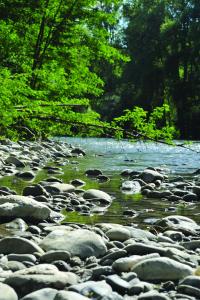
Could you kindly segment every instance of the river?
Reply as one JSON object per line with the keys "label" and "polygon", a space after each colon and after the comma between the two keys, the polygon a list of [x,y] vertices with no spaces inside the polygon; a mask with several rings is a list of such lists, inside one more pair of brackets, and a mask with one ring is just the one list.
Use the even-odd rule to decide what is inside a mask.
{"label": "river", "polygon": [[[66,217],[65,222],[79,222],[86,223],[109,222],[125,224],[142,224],[148,227],[154,220],[163,216],[174,214],[180,214],[191,217],[199,222],[200,218],[199,214],[200,210],[200,205],[197,203],[185,206],[174,203],[169,203],[169,201],[162,201],[155,199],[148,199],[138,194],[134,195],[127,193],[123,193],[120,188],[123,180],[119,174],[125,169],[130,169],[140,171],[148,167],[159,167],[165,170],[170,177],[181,176],[190,180],[194,179],[192,173],[200,168],[200,154],[191,151],[180,147],[174,147],[161,144],[146,142],[139,142],[117,141],[112,139],[98,138],[60,138],[56,138],[56,140],[61,140],[84,149],[87,153],[86,157],[69,159],[62,167],[63,175],[55,175],[67,183],[73,179],[79,178],[86,182],[84,189],[94,188],[102,190],[112,195],[114,200],[109,208],[103,213],[94,214],[90,216],[79,215],[77,211],[65,213]],[[14,189],[20,194],[24,187],[31,184],[13,176],[6,176],[0,180],[0,185],[5,185]],[[101,183],[94,179],[88,177],[84,174],[86,169],[98,168],[102,170],[105,175],[109,176],[110,181]],[[36,178],[31,183],[36,183],[44,179],[48,176],[45,170],[38,171]],[[131,209],[136,211],[136,217],[126,217],[122,212],[127,209]],[[200,143],[195,143],[187,147],[200,151]]]}

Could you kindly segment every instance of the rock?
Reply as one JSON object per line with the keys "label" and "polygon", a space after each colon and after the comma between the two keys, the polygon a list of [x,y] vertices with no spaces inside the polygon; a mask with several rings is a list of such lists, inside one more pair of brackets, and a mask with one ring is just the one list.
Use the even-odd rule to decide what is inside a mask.
{"label": "rock", "polygon": [[79,148],[75,148],[71,150],[71,153],[74,154],[81,155],[85,156],[86,155],[85,151]]}
{"label": "rock", "polygon": [[74,186],[84,186],[86,184],[83,180],[77,179],[75,179],[69,182]]}
{"label": "rock", "polygon": [[83,295],[95,295],[95,298],[99,298],[102,299],[102,297],[109,295],[112,291],[111,287],[104,281],[97,281],[99,282],[92,281],[88,281],[86,282],[80,283],[69,287],[69,291],[73,291]]}
{"label": "rock", "polygon": [[178,292],[189,295],[199,298],[200,298],[200,277],[198,276],[187,276],[189,277],[185,277],[182,281],[179,282],[178,288]]}
{"label": "rock", "polygon": [[14,288],[18,295],[23,296],[43,288],[48,288],[63,289],[67,286],[77,284],[78,278],[74,273],[68,272],[60,272],[55,266],[46,264],[42,264],[18,271],[12,274],[7,278],[6,277],[5,283],[9,285]]}
{"label": "rock", "polygon": [[88,170],[84,173],[88,176],[95,176],[102,175],[102,171],[98,169],[90,169]]}
{"label": "rock", "polygon": [[106,246],[103,240],[100,236],[93,232],[85,229],[78,229],[73,231],[59,230],[55,230],[48,235],[43,240],[40,245],[43,249],[47,251],[52,250],[62,250],[67,251],[73,256],[78,256],[82,258],[93,256],[97,257],[105,254],[107,250]]}
{"label": "rock", "polygon": [[18,300],[18,297],[16,293],[12,287],[11,287],[6,284],[0,282],[0,300]]}
{"label": "rock", "polygon": [[55,289],[49,288],[45,288],[38,290],[29,294],[19,300],[54,300],[56,295],[59,292]]}
{"label": "rock", "polygon": [[90,189],[86,191],[85,191],[83,195],[83,198],[89,200],[98,200],[108,203],[108,204],[111,203],[112,199],[111,196],[103,191],[95,189]]}
{"label": "rock", "polygon": [[189,193],[183,196],[183,201],[189,202],[198,201],[198,196],[194,193]]}
{"label": "rock", "polygon": [[158,291],[154,290],[147,292],[142,294],[138,296],[137,300],[169,300],[172,299],[163,293],[158,293]]}
{"label": "rock", "polygon": [[0,196],[0,217],[9,218],[24,218],[29,220],[32,219],[38,221],[44,220],[49,218],[51,211],[48,207],[43,204],[36,201],[31,198],[23,196],[14,195],[10,195],[8,196]]}
{"label": "rock", "polygon": [[42,254],[44,253],[42,249],[36,244],[32,241],[19,237],[7,237],[0,240],[0,253],[7,254],[12,254],[14,250],[15,252],[15,254],[31,254],[35,252],[38,252]]}
{"label": "rock", "polygon": [[111,229],[106,232],[107,237],[112,241],[119,241],[123,242],[131,237],[131,234],[129,230],[123,227],[121,228],[115,229]]}
{"label": "rock", "polygon": [[122,190],[126,190],[130,191],[134,194],[136,193],[140,193],[141,189],[141,186],[138,181],[124,181],[122,184]]}
{"label": "rock", "polygon": [[45,254],[41,256],[40,261],[46,263],[50,263],[56,260],[60,260],[67,261],[67,263],[70,259],[70,253],[68,251],[56,250],[52,250],[45,253]]}
{"label": "rock", "polygon": [[155,224],[159,226],[168,228],[168,230],[174,230],[184,232],[193,233],[195,234],[197,229],[200,229],[200,225],[199,227],[196,222],[189,218],[184,216],[174,215],[170,215],[172,216],[168,216],[157,221]]}
{"label": "rock", "polygon": [[159,257],[159,254],[155,253],[152,254],[144,255],[143,256],[139,255],[134,255],[127,257],[120,258],[115,261],[112,266],[113,269],[118,272],[130,272],[135,265],[140,262],[149,259]]}
{"label": "rock", "polygon": [[26,196],[33,196],[35,197],[40,196],[44,196],[48,197],[48,194],[44,188],[44,186],[43,188],[40,184],[36,184],[34,185],[25,187],[23,191],[23,195]]}
{"label": "rock", "polygon": [[8,261],[8,263],[6,265],[10,271],[11,270],[13,272],[21,270],[26,268],[24,264],[22,262],[14,261]]}
{"label": "rock", "polygon": [[84,296],[79,294],[79,293],[74,292],[70,291],[60,291],[60,293],[59,291],[54,299],[55,300],[89,300],[90,298]]}
{"label": "rock", "polygon": [[23,168],[24,166],[25,168],[25,164],[20,160],[14,156],[10,155],[12,156],[10,156],[4,161],[8,164],[13,164],[17,167]]}
{"label": "rock", "polygon": [[50,185],[46,185],[44,188],[51,194],[61,193],[66,192],[72,192],[76,189],[75,188],[74,186],[70,184],[61,183],[57,182],[59,183],[54,183]]}
{"label": "rock", "polygon": [[144,170],[140,175],[140,178],[146,182],[146,183],[150,183],[156,181],[156,180],[160,180],[163,181],[164,177],[163,175],[158,172],[154,170],[148,169]]}
{"label": "rock", "polygon": [[165,256],[167,250],[165,248],[157,246],[147,244],[139,243],[134,243],[129,245],[124,248],[129,254],[139,255],[143,255],[153,253],[157,253],[161,255],[161,256]]}
{"label": "rock", "polygon": [[14,260],[20,262],[27,261],[31,262],[35,264],[36,262],[36,257],[34,255],[30,254],[8,254],[7,257],[8,261],[12,261]]}
{"label": "rock", "polygon": [[22,172],[16,173],[16,176],[22,178],[23,179],[27,179],[31,180],[32,179],[35,177],[35,173],[31,171],[26,171]]}
{"label": "rock", "polygon": [[171,259],[164,257],[160,258],[154,258],[142,261],[135,265],[132,269],[132,271],[136,273],[141,280],[150,281],[157,281],[161,282],[163,280],[178,280],[183,278],[186,276],[192,275],[194,270],[190,267],[188,266]]}
{"label": "rock", "polygon": [[114,291],[119,292],[119,293],[124,295],[124,294],[128,292],[130,286],[129,283],[121,278],[116,274],[112,275],[110,275],[106,277],[106,282],[111,286]]}

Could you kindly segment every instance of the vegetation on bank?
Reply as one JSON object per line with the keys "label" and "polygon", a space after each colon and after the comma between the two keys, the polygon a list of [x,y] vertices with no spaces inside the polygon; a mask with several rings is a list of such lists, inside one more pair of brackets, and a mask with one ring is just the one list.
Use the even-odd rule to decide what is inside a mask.
{"label": "vegetation on bank", "polygon": [[44,0],[38,1],[26,0],[1,0],[0,5],[0,108],[0,138],[9,137],[13,139],[44,137],[51,135],[81,135],[127,137],[135,137],[170,140],[180,131],[181,135],[190,138],[195,136],[198,123],[188,125],[200,111],[198,104],[199,90],[199,72],[198,65],[200,46],[198,42],[199,25],[198,0],[187,1],[183,0],[169,1],[154,0],[150,2],[145,0],[68,0]]}

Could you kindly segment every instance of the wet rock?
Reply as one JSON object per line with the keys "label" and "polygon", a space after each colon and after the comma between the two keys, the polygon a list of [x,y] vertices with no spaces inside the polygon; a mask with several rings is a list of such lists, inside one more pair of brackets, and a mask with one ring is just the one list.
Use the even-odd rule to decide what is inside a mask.
{"label": "wet rock", "polygon": [[141,280],[152,281],[157,281],[161,282],[163,280],[178,280],[190,275],[192,275],[194,270],[190,267],[188,266],[171,259],[164,257],[160,258],[154,258],[142,261],[135,265],[132,269],[132,271],[136,273]]}
{"label": "wet rock", "polygon": [[162,256],[164,256],[165,255],[167,250],[164,248],[157,246],[144,244],[142,243],[134,243],[125,247],[125,250],[130,254],[139,255],[143,255],[153,253],[157,253]]}
{"label": "wet rock", "polygon": [[199,298],[200,296],[200,277],[198,276],[187,276],[189,277],[185,277],[182,281],[179,282],[178,288],[178,292],[185,294],[186,294]]}
{"label": "wet rock", "polygon": [[22,262],[16,261],[8,261],[8,263],[6,265],[10,271],[11,270],[13,272],[21,270],[26,268],[24,264]]}
{"label": "wet rock", "polygon": [[63,250],[68,251],[71,255],[76,256],[80,256],[78,257],[85,258],[91,256],[100,256],[105,254],[107,250],[106,246],[103,240],[100,236],[93,232],[85,229],[79,229],[68,232],[64,230],[56,230],[47,235],[41,243],[40,246],[47,251],[52,250]]}
{"label": "wet rock", "polygon": [[44,187],[47,191],[48,192],[51,194],[61,193],[66,192],[72,192],[76,189],[75,188],[74,186],[70,184],[58,183],[54,183],[50,185],[47,185]]}
{"label": "wet rock", "polygon": [[75,148],[71,150],[71,153],[74,154],[81,155],[85,156],[86,155],[85,151],[79,148]]}
{"label": "wet rock", "polygon": [[59,292],[55,289],[49,288],[43,288],[45,289],[41,289],[31,293],[20,299],[21,300],[54,300],[56,295]]}
{"label": "wet rock", "polygon": [[110,179],[108,176],[104,175],[98,175],[97,178],[99,182],[108,182]]}
{"label": "wet rock", "polygon": [[16,173],[16,176],[23,179],[29,179],[30,180],[34,178],[35,177],[35,173],[31,171],[24,171],[26,172],[22,172]]}
{"label": "wet rock", "polygon": [[140,193],[141,189],[141,186],[139,182],[137,181],[124,181],[122,184],[122,190],[125,190],[130,191],[134,194],[136,193]]}
{"label": "wet rock", "polygon": [[74,186],[84,186],[86,184],[85,181],[79,179],[75,179],[69,182]]}
{"label": "wet rock", "polygon": [[109,204],[112,200],[111,196],[108,194],[100,190],[94,189],[90,189],[84,192],[86,193],[83,194],[83,198],[89,200],[97,200],[97,199],[101,201],[105,202]]}
{"label": "wet rock", "polygon": [[11,287],[6,284],[0,282],[0,300],[18,300],[18,297],[16,293],[12,287]]}
{"label": "wet rock", "polygon": [[5,161],[5,163],[10,164],[12,164],[16,166],[16,167],[20,167],[21,168],[25,167],[25,166],[24,162],[23,162],[16,157],[11,155],[11,156],[8,157]]}
{"label": "wet rock", "polygon": [[198,196],[194,193],[189,193],[183,196],[183,201],[189,202],[198,201]]}
{"label": "wet rock", "polygon": [[44,188],[44,186],[43,188],[40,184],[36,184],[34,185],[25,187],[23,191],[23,195],[26,196],[35,196],[33,197],[40,196],[44,196],[48,197],[48,194]]}
{"label": "wet rock", "polygon": [[12,254],[14,250],[15,252],[15,254],[31,254],[35,252],[44,253],[42,249],[35,243],[32,241],[19,237],[7,237],[0,240],[0,253],[7,254]]}
{"label": "wet rock", "polygon": [[49,208],[43,204],[36,201],[31,198],[23,196],[14,195],[10,195],[8,196],[0,196],[0,217],[14,218],[33,219],[38,221],[43,220],[49,218],[51,212]]}
{"label": "wet rock", "polygon": [[100,175],[102,175],[102,171],[98,169],[90,169],[88,170],[84,173],[88,176],[95,176],[93,177]]}
{"label": "wet rock", "polygon": [[150,183],[156,181],[156,180],[160,180],[163,181],[164,177],[163,175],[158,172],[154,170],[148,169],[144,170],[140,175],[140,178],[146,182],[146,183]]}

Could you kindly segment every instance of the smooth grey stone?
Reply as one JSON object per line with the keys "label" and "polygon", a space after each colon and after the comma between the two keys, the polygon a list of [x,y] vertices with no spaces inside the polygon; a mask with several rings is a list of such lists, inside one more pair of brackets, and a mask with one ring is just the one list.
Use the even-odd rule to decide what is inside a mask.
{"label": "smooth grey stone", "polygon": [[0,300],[18,300],[18,297],[14,289],[8,285],[0,282]]}
{"label": "smooth grey stone", "polygon": [[8,237],[0,240],[0,253],[7,254],[12,254],[14,250],[16,254],[33,254],[34,252],[38,252],[43,254],[44,252],[37,244],[32,241],[19,237]]}
{"label": "smooth grey stone", "polygon": [[183,280],[179,282],[179,285],[188,285],[193,287],[200,288],[200,278],[199,276],[191,275],[193,276],[188,276],[183,279]]}
{"label": "smooth grey stone", "polygon": [[99,282],[92,281],[89,281],[85,282],[70,286],[68,289],[69,291],[73,291],[83,295],[87,295],[92,294],[99,297],[99,298],[110,294],[112,292],[112,288],[104,281],[97,281]]}
{"label": "smooth grey stone", "polygon": [[14,231],[25,232],[27,230],[28,226],[24,220],[20,218],[17,218],[12,221],[2,224],[2,227],[3,225],[6,229]]}
{"label": "smooth grey stone", "polygon": [[73,256],[78,256],[84,258],[92,256],[96,256],[96,257],[104,255],[106,253],[107,249],[103,239],[100,236],[93,232],[85,229],[78,229],[73,231],[61,230],[55,230],[48,235],[44,239],[40,244],[41,248],[47,251],[52,250],[64,250],[69,252]]}
{"label": "smooth grey stone", "polygon": [[182,263],[180,263],[176,261],[166,257],[162,257],[160,258],[153,258],[146,260],[142,261],[135,265],[132,269],[132,271],[136,273],[141,280],[148,281],[159,281],[159,282],[163,280],[178,280],[193,274],[194,270],[190,267]]}
{"label": "smooth grey stone", "polygon": [[72,155],[73,154],[76,154],[85,156],[86,154],[86,153],[83,149],[79,148],[75,148],[71,150]]}
{"label": "smooth grey stone", "polygon": [[43,188],[40,184],[36,184],[34,185],[28,186],[23,189],[23,195],[26,196],[35,196],[33,197],[40,196],[47,196],[48,198],[48,194],[44,188],[44,186]]}
{"label": "smooth grey stone", "polygon": [[35,266],[22,270],[18,271],[12,274],[7,278],[6,277],[5,283],[9,285],[14,288],[18,295],[24,296],[39,289],[46,288],[64,289],[66,286],[75,285],[78,281],[78,276],[73,273],[69,272],[60,272],[55,266],[46,264],[47,265],[43,264]]}
{"label": "smooth grey stone", "polygon": [[100,276],[105,275],[105,276],[113,274],[113,271],[111,266],[98,266],[92,269],[92,279],[99,279]]}
{"label": "smooth grey stone", "polygon": [[[58,291],[54,299],[52,300],[89,300],[90,298],[84,296],[78,293],[71,291]],[[43,300],[42,298],[41,300]]]}
{"label": "smooth grey stone", "polygon": [[144,293],[136,298],[139,300],[170,300],[170,298],[166,295],[162,293],[158,293],[158,291],[154,290]]}
{"label": "smooth grey stone", "polygon": [[116,274],[112,275],[110,275],[105,278],[106,282],[111,286],[114,291],[119,292],[119,293],[125,295],[123,294],[127,293],[130,287],[129,283],[121,278],[121,277]]}
{"label": "smooth grey stone", "polygon": [[5,163],[9,164],[13,164],[17,167],[24,168],[22,167],[26,167],[25,166],[24,162],[23,162],[16,157],[11,155],[5,160]]}
{"label": "smooth grey stone", "polygon": [[94,189],[88,189],[90,190],[86,190],[83,195],[83,198],[89,200],[96,200],[98,199],[99,201],[103,201],[107,203],[110,203],[112,200],[111,196],[105,192],[100,190]]}
{"label": "smooth grey stone", "polygon": [[103,257],[100,261],[101,264],[104,260],[110,259],[113,260],[119,259],[119,258],[127,256],[127,251],[126,251],[122,249],[121,250],[117,250],[113,252],[109,253]]}
{"label": "smooth grey stone", "polygon": [[60,271],[67,272],[71,270],[71,269],[70,265],[65,262],[66,261],[60,260],[55,260],[57,261],[53,261],[52,264],[53,265],[55,265],[58,269]]}
{"label": "smooth grey stone", "polygon": [[6,217],[10,218],[14,217],[18,218],[29,219],[27,220],[33,219],[39,221],[49,218],[51,211],[48,207],[43,204],[36,201],[29,197],[14,195],[11,195],[7,196],[0,196],[0,217]]}
{"label": "smooth grey stone", "polygon": [[152,254],[142,255],[144,256],[138,255],[134,255],[127,257],[117,259],[112,265],[113,270],[117,271],[118,272],[130,272],[135,265],[140,262],[144,260],[151,259],[151,258],[155,258],[159,257],[159,254],[157,253],[150,253]]}
{"label": "smooth grey stone", "polygon": [[26,261],[28,261],[34,263],[36,262],[36,257],[34,255],[30,254],[8,254],[7,257],[8,261],[13,261],[13,260],[21,262]]}
{"label": "smooth grey stone", "polygon": [[178,292],[192,296],[196,297],[195,298],[197,297],[199,300],[200,296],[200,288],[195,287],[188,285],[180,284],[177,289]]}
{"label": "smooth grey stone", "polygon": [[40,235],[41,234],[41,230],[38,226],[32,225],[28,227],[28,231],[32,233],[32,234],[36,234]]}
{"label": "smooth grey stone", "polygon": [[129,239],[130,237],[131,239],[131,234],[129,230],[124,227],[121,228],[111,229],[106,232],[106,236],[112,241],[117,241],[124,242],[124,241]]}
{"label": "smooth grey stone", "polygon": [[132,284],[131,282],[130,282],[129,295],[138,295],[142,293],[143,291],[143,293],[153,290],[154,286],[153,288],[152,284],[145,282],[140,282]]}
{"label": "smooth grey stone", "polygon": [[168,230],[166,231],[162,234],[168,237],[174,241],[178,241],[179,242],[183,240],[184,236],[182,232],[170,230]]}
{"label": "smooth grey stone", "polygon": [[10,271],[11,270],[13,272],[21,270],[26,268],[26,267],[22,262],[16,261],[8,261],[8,263],[6,264]]}
{"label": "smooth grey stone", "polygon": [[52,183],[50,186],[50,184],[44,187],[49,193],[50,191],[50,194],[54,193],[54,191],[56,191],[59,193],[69,192],[73,192],[75,189],[75,187],[71,184],[61,183],[57,182],[56,183]]}
{"label": "smooth grey stone", "polygon": [[124,250],[126,250],[129,254],[140,255],[144,255],[152,253],[157,253],[161,255],[161,256],[165,256],[166,252],[166,249],[158,246],[151,245],[140,243],[134,243],[136,244],[131,244],[125,247]]}
{"label": "smooth grey stone", "polygon": [[128,180],[123,182],[122,183],[122,188],[121,186],[122,191],[125,190],[131,191],[133,194],[138,193],[140,193],[141,189],[141,186],[139,182],[137,181],[132,181]]}
{"label": "smooth grey stone", "polygon": [[62,260],[68,262],[69,262],[71,254],[67,251],[57,250],[51,250],[45,253],[45,254],[41,256],[40,260],[41,262],[50,263],[56,260]]}
{"label": "smooth grey stone", "polygon": [[48,288],[43,288],[45,289],[41,289],[31,293],[20,299],[21,300],[54,300],[56,295],[58,291],[56,289]]}

